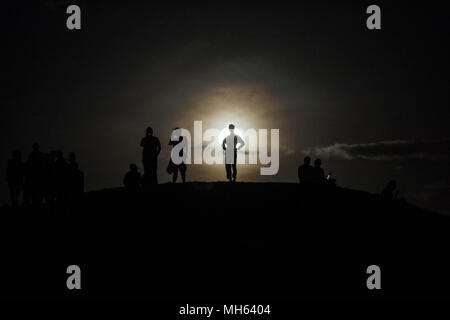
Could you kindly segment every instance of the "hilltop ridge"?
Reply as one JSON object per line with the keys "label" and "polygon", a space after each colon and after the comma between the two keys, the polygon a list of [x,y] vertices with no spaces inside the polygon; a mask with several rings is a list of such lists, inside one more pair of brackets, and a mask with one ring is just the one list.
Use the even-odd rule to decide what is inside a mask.
{"label": "hilltop ridge", "polygon": [[[450,221],[448,217],[418,208],[401,200],[386,200],[375,194],[330,186],[309,186],[287,183],[251,183],[193,182],[184,184],[163,184],[145,192],[131,192],[121,187],[88,192],[78,204],[36,208],[2,208],[1,231],[6,248],[6,262],[3,266],[8,277],[7,285],[2,288],[2,295],[13,297],[73,298],[65,288],[67,265],[77,263],[85,273],[84,289],[77,297],[86,298],[211,299],[236,299],[399,298],[430,296],[449,297],[450,278],[445,271],[450,267],[448,252]],[[373,264],[379,265],[383,273],[383,294],[366,290],[366,268]],[[31,264],[39,276],[26,277]]]}

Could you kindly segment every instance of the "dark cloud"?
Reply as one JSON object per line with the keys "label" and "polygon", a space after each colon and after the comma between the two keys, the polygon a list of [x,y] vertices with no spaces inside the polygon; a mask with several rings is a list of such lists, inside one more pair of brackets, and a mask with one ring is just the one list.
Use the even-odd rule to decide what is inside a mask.
{"label": "dark cloud", "polygon": [[337,143],[333,145],[322,147],[315,147],[303,151],[304,154],[311,154],[318,157],[330,158],[355,159],[382,160],[413,159],[440,160],[450,160],[450,138],[438,140],[395,140],[358,144],[353,144]]}

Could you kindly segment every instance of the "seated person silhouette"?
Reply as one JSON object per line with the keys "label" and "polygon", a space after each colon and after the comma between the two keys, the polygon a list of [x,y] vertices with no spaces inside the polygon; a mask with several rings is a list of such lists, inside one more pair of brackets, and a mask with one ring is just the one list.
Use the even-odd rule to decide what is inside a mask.
{"label": "seated person silhouette", "polygon": [[130,169],[126,174],[123,180],[123,183],[126,188],[127,189],[131,191],[136,191],[140,189],[141,181],[141,174],[138,170],[138,168],[136,164],[133,163],[129,165],[129,169]]}
{"label": "seated person silhouette", "polygon": [[[170,157],[168,166],[166,170],[169,174],[172,174],[172,183],[176,183],[178,175],[178,171],[180,171],[181,175],[182,182],[185,183],[186,177],[186,173],[187,167],[185,163],[183,162],[177,165],[172,160]],[[177,140],[179,141],[170,139],[168,145],[172,147],[174,147],[183,141],[183,136],[179,136]],[[183,151],[182,149],[179,153],[179,157],[183,158]],[[178,130],[179,128],[177,127],[173,130]]]}
{"label": "seated person silhouette", "polygon": [[312,182],[316,183],[317,184],[322,184],[326,182],[326,181],[323,168],[321,168],[322,161],[320,160],[322,159],[316,159],[314,163],[314,166],[312,171],[313,175],[312,178]]}
{"label": "seated person silhouette", "polygon": [[397,184],[395,180],[391,180],[382,191],[381,194],[382,197],[386,199],[394,199],[398,197],[399,191],[398,189],[396,192]]}
{"label": "seated person silhouette", "polygon": [[331,172],[329,172],[326,178],[326,182],[327,184],[332,186],[336,186],[336,178],[333,177],[333,173]]}
{"label": "seated person silhouette", "polygon": [[311,159],[308,155],[304,159],[304,164],[303,164],[298,167],[298,174],[299,182],[302,183],[309,183],[313,182],[313,178],[314,174],[313,171],[313,167],[310,165]]}
{"label": "seated person silhouette", "polygon": [[[223,150],[225,150],[225,163],[226,173],[227,179],[231,182],[236,182],[237,170],[236,166],[237,162],[237,150],[241,149],[245,144],[242,138],[234,133],[235,126],[231,123],[228,128],[229,128],[230,134],[223,140],[222,145]],[[239,147],[237,146],[239,143]]]}

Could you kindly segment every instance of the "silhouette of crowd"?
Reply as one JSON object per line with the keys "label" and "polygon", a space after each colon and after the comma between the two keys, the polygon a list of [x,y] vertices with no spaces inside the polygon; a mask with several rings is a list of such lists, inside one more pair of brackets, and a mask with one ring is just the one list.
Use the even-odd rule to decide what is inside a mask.
{"label": "silhouette of crowd", "polygon": [[[152,187],[158,183],[157,174],[157,169],[158,157],[161,151],[161,145],[159,140],[153,133],[153,129],[148,127],[144,136],[141,140],[140,146],[143,148],[142,157],[142,161],[144,169],[144,173],[142,176],[138,171],[136,164],[130,164],[130,171],[127,172],[123,180],[124,186],[129,190],[137,190],[142,187],[145,188]],[[242,138],[234,133],[235,125],[229,124],[230,135],[225,138],[222,143],[222,147],[226,155],[226,159],[225,166],[227,179],[231,182],[235,182],[237,175],[237,151],[245,145],[245,143]],[[186,183],[186,175],[187,167],[184,160],[177,164],[173,161],[171,156],[166,170],[168,174],[172,174],[172,183],[176,183],[178,176],[180,172],[182,183]],[[184,137],[178,133],[178,126],[172,131],[172,136],[168,143],[169,147],[174,148],[184,141]],[[182,159],[184,159],[183,148],[180,149],[178,156]]]}
{"label": "silhouette of crowd", "polygon": [[20,205],[20,198],[23,197],[23,204],[30,205],[52,204],[56,202],[60,203],[78,200],[84,191],[84,173],[79,168],[75,153],[70,153],[68,159],[65,159],[61,150],[53,150],[48,153],[41,152],[38,142],[32,145],[32,150],[25,162],[22,161],[21,151],[13,149],[11,158],[8,162],[5,178],[9,186],[11,202],[14,207]]}
{"label": "silhouette of crowd", "polygon": [[[66,160],[61,150],[53,150],[46,154],[41,151],[38,143],[34,143],[30,154],[24,163],[20,150],[13,150],[7,166],[5,178],[9,187],[11,204],[18,207],[22,197],[24,205],[33,205],[63,203],[79,199],[84,191],[84,173],[80,171],[75,152],[69,153]],[[152,187],[158,184],[157,172],[158,158],[161,151],[160,140],[153,133],[153,129],[149,126],[139,144],[143,148],[142,159],[144,171],[142,175],[139,171],[137,165],[133,163],[129,165],[129,171],[124,175],[123,184],[127,190],[135,192],[144,188]],[[298,167],[298,176],[300,184],[313,185],[336,185],[336,181],[331,172],[326,176],[320,158],[315,159],[313,167],[311,163],[311,157],[305,156],[303,164]],[[234,125],[229,125],[230,135],[222,141],[222,146],[225,151],[229,151],[227,145],[235,145],[231,149],[230,158],[235,160],[226,164],[227,179],[231,182],[236,181],[236,158],[237,150],[244,145],[244,141],[233,133]],[[172,175],[172,182],[176,183],[179,172],[182,182],[185,183],[187,167],[184,161],[176,165],[170,157],[166,172]],[[381,193],[382,197],[388,199],[394,199],[398,197],[397,185],[395,180],[391,180]],[[169,148],[174,148],[183,141],[183,136],[177,136],[177,139],[169,139]],[[183,159],[183,148],[179,152],[179,156]]]}

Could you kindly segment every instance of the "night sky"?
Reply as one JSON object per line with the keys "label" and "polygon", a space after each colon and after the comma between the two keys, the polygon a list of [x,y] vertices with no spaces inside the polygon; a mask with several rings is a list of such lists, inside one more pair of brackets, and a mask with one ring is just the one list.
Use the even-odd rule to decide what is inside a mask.
{"label": "night sky", "polygon": [[[322,157],[326,173],[332,171],[340,186],[378,193],[390,179],[397,179],[401,196],[418,205],[450,214],[450,116],[449,7],[441,2],[417,4],[410,2],[339,2],[297,3],[231,2],[202,4],[193,2],[154,4],[149,2],[35,1],[30,4],[19,2],[2,5],[2,73],[4,80],[1,103],[0,169],[4,172],[10,151],[18,147],[26,158],[34,141],[39,142],[43,151],[62,149],[65,155],[74,150],[85,174],[87,190],[119,186],[130,162],[137,163],[142,171],[140,140],[147,126],[152,126],[164,147],[159,162],[159,182],[168,182],[170,177],[165,171],[169,155],[168,142],[171,130],[176,126],[192,129],[194,120],[202,120],[205,127],[225,127],[230,121],[242,128],[280,128],[280,170],[276,176],[259,176],[259,165],[246,165],[239,168],[239,181],[297,182],[297,168],[306,154]],[[219,165],[190,165],[187,174],[189,181],[225,181],[225,169]],[[66,28],[66,7],[72,3],[80,5],[82,13],[82,30],[71,31]],[[379,4],[382,14],[382,29],[373,31],[366,29],[366,7],[371,4]],[[2,182],[0,189],[0,204],[8,201],[7,184]]]}

